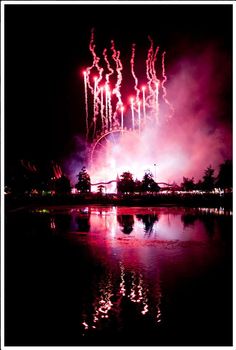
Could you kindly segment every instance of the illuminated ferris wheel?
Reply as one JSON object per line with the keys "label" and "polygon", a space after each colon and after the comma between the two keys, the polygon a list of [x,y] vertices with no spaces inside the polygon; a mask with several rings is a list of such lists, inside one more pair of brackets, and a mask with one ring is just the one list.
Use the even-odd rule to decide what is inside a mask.
{"label": "illuminated ferris wheel", "polygon": [[136,132],[130,129],[118,127],[114,128],[106,131],[100,134],[98,134],[91,144],[89,152],[89,158],[90,166],[93,166],[95,160],[99,158],[99,156],[104,156],[104,153],[106,153],[107,149],[113,149],[118,145],[123,134],[133,133]]}

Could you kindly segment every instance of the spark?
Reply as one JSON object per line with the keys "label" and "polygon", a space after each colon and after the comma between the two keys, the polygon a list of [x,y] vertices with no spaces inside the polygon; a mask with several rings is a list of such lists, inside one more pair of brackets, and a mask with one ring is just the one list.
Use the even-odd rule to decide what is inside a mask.
{"label": "spark", "polygon": [[143,99],[143,113],[144,125],[146,125],[146,106],[145,93],[146,87],[144,86],[142,87]]}
{"label": "spark", "polygon": [[135,86],[134,86],[136,93],[136,103],[140,102],[139,101],[139,95],[140,91],[138,87],[138,80],[135,74],[134,70],[134,66],[135,50],[135,44],[133,44],[132,47],[132,53],[130,62],[131,66],[131,72],[135,82]]}
{"label": "spark", "polygon": [[163,96],[162,96],[165,102],[169,107],[171,112],[170,114],[170,118],[172,116],[174,112],[174,108],[173,107],[168,100],[166,96],[167,96],[167,91],[165,86],[164,85],[167,80],[167,77],[165,71],[165,56],[166,52],[163,52],[162,57],[162,74],[163,78],[162,83]]}
{"label": "spark", "polygon": [[134,131],[134,99],[132,98],[130,99],[131,105],[132,119],[132,128]]}
{"label": "spark", "polygon": [[86,71],[83,72],[84,76],[84,82],[85,98],[85,103],[86,119],[86,141],[88,138],[89,127],[88,122],[88,102],[87,87],[87,75]]}
{"label": "spark", "polygon": [[113,40],[112,39],[111,44],[112,44],[111,49],[113,53],[112,57],[116,64],[117,80],[115,87],[113,90],[113,94],[115,94],[118,100],[116,105],[116,109],[114,114],[114,118],[113,118],[116,125],[118,124],[116,118],[117,112],[123,104],[122,102],[120,90],[122,81],[122,74],[121,72],[123,68],[120,58],[120,51],[117,51],[115,48],[115,44]]}
{"label": "spark", "polygon": [[[120,56],[120,51],[116,49],[114,40],[111,40],[111,48],[112,60],[115,65],[115,69],[112,65],[108,57],[107,49],[105,47],[102,53],[106,67],[106,71],[104,74],[104,69],[100,64],[100,59],[95,50],[96,46],[95,44],[94,29],[92,29],[89,45],[89,50],[93,57],[92,65],[88,67],[84,73],[85,106],[86,122],[86,139],[92,138],[92,141],[96,139],[99,132],[103,132],[110,131],[118,127],[122,130],[125,128],[124,122],[128,119],[124,115],[124,104],[122,99],[121,90],[123,78],[122,74],[123,66]],[[167,93],[165,83],[167,79],[164,64],[164,53],[162,56],[162,69],[163,79],[161,84],[157,76],[156,69],[157,57],[159,50],[159,45],[154,51],[154,43],[150,35],[148,38],[150,45],[147,55],[146,64],[147,89],[142,88],[142,117],[141,114],[141,107],[140,92],[138,80],[135,69],[136,44],[132,43],[131,51],[130,64],[131,74],[134,80],[134,87],[135,95],[134,99],[131,103],[132,130],[138,129],[140,135],[141,130],[141,126],[145,126],[147,115],[149,119],[153,116],[157,119],[159,112],[159,89],[162,87],[164,101],[171,109],[171,105],[167,98]],[[88,101],[88,87],[93,97],[93,117],[89,118]],[[116,74],[116,80],[115,85],[113,88],[110,79]],[[91,72],[97,74],[92,84],[91,80]],[[93,127],[93,133],[89,135],[90,128]],[[104,78],[105,86],[100,84]],[[91,124],[89,127],[89,120]]]}

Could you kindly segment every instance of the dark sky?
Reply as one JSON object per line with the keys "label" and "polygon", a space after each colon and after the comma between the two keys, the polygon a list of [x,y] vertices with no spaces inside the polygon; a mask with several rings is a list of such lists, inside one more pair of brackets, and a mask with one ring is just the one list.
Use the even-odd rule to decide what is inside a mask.
{"label": "dark sky", "polygon": [[[195,47],[211,41],[217,41],[222,49],[230,55],[232,48],[232,5],[210,5],[94,5],[5,5],[5,137],[6,165],[18,159],[29,159],[33,161],[61,160],[70,154],[74,135],[83,135],[85,130],[85,119],[83,87],[83,80],[80,74],[81,68],[92,64],[92,58],[88,48],[91,28],[95,27],[95,39],[98,50],[110,45],[110,40],[114,39],[118,48],[129,55],[131,45],[134,41],[138,47],[148,46],[147,36],[151,35],[162,49],[168,51],[168,59],[167,68],[180,56],[189,53],[190,48],[187,43],[192,43]],[[222,92],[230,103],[231,85],[227,91]],[[221,118],[229,118],[229,114],[225,114]]]}

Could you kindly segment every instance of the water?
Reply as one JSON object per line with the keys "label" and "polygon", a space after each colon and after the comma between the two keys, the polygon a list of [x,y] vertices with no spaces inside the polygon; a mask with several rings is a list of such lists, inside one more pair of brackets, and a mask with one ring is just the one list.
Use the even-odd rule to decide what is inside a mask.
{"label": "water", "polygon": [[232,212],[221,209],[160,207],[127,207],[97,206],[81,207],[66,207],[36,208],[6,214],[5,285],[5,335],[6,345],[58,346],[81,345],[119,345],[218,346],[232,345]]}

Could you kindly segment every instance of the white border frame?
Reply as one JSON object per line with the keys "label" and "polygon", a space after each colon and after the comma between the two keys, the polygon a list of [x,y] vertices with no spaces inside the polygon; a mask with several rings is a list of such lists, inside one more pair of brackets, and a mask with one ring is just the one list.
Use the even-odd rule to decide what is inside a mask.
{"label": "white border frame", "polygon": [[[4,149],[5,140],[4,135],[5,128],[4,119],[4,101],[5,97],[4,92],[5,77],[4,64],[4,33],[5,5],[64,5],[84,5],[82,4],[91,5],[127,5],[125,4],[134,5],[192,5],[190,4],[199,5],[226,5],[228,4],[233,6],[233,19],[235,19],[236,7],[236,2],[232,1],[154,1],[95,1],[62,1],[2,1],[1,4],[1,349],[16,349],[17,347],[5,346],[4,325],[4,298],[4,280],[5,276],[4,269],[4,261],[5,257],[4,252],[5,243],[4,236],[4,229],[5,225],[4,214]],[[235,86],[236,74],[234,66],[236,51],[234,43],[236,39],[236,19],[233,23],[233,87]],[[226,350],[234,348],[235,342],[236,327],[235,322],[233,324],[233,347],[194,347],[194,350],[203,349],[215,348],[218,350]],[[86,350],[94,348],[94,347],[83,346],[69,347],[55,347],[36,347],[38,350],[43,349],[61,349],[65,348],[78,350],[78,348]],[[233,302],[233,320],[235,321],[235,302]],[[158,350],[166,350],[172,347],[161,347],[157,346]],[[236,150],[233,142],[233,164],[235,160],[234,155]],[[236,101],[236,92],[233,88],[233,101]],[[233,188],[236,188],[236,179],[234,176],[233,183]],[[233,292],[236,290],[235,285],[235,278],[233,278]],[[233,254],[235,251],[235,238],[233,241]],[[233,271],[235,271],[235,260],[233,257]],[[234,121],[235,109],[233,104],[233,123]],[[27,346],[27,350],[35,349],[35,347]],[[115,347],[119,349],[127,348],[129,347]],[[233,217],[233,227],[235,226],[234,215]],[[233,135],[234,133],[234,122],[233,124]],[[186,349],[193,347],[184,347]],[[234,197],[233,199],[233,207],[234,205]]]}

